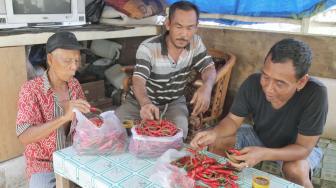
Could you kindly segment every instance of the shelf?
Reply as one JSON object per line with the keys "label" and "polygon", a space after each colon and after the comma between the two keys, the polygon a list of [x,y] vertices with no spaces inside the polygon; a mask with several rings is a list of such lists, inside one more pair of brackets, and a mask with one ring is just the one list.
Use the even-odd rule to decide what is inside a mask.
{"label": "shelf", "polygon": [[128,27],[115,27],[109,26],[110,29],[104,28],[98,28],[96,27],[90,28],[85,27],[85,29],[76,28],[72,29],[72,30],[68,28],[64,29],[60,28],[54,29],[46,28],[40,28],[37,30],[27,32],[19,30],[13,30],[12,34],[8,30],[4,35],[1,31],[0,42],[0,47],[19,46],[27,45],[40,44],[46,43],[47,40],[54,32],[64,30],[69,30],[74,33],[79,41],[92,40],[102,39],[119,38],[131,37],[144,36],[149,36],[158,34],[158,30],[156,26],[149,26],[126,28]]}

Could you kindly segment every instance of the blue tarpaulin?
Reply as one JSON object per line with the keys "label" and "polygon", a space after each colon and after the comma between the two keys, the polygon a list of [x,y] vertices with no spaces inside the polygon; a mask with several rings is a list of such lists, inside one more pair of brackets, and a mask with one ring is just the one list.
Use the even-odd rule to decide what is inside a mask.
{"label": "blue tarpaulin", "polygon": [[[311,16],[317,13],[324,11],[332,6],[336,5],[336,0],[188,0],[198,6],[201,12],[207,13],[224,14],[259,17],[273,17],[292,18],[299,19],[305,17]],[[179,0],[166,0],[167,4],[171,4]]]}

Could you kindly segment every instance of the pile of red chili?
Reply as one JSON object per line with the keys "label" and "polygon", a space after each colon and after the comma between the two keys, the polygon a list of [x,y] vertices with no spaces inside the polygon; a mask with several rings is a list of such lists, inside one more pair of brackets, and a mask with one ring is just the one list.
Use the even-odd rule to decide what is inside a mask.
{"label": "pile of red chili", "polygon": [[172,162],[170,163],[180,168],[183,168],[187,171],[187,175],[191,178],[195,180],[200,180],[205,184],[211,187],[218,187],[222,186],[235,188],[238,187],[237,183],[234,181],[238,180],[237,171],[232,167],[231,167],[229,163],[221,164],[215,159],[211,158],[204,154],[201,154],[192,150],[190,151],[194,154],[190,156],[186,156]]}
{"label": "pile of red chili", "polygon": [[180,149],[183,145],[183,134],[182,130],[177,128],[174,124],[166,120],[157,121],[153,120],[145,120],[147,121],[142,121],[137,125],[131,129],[132,135],[129,146],[129,152],[134,155],[141,158],[148,157],[158,157],[169,149]]}
{"label": "pile of red chili", "polygon": [[146,121],[141,121],[139,125],[135,128],[136,132],[140,135],[151,136],[155,137],[170,136],[174,136],[178,131],[178,130],[175,125],[171,122],[167,120],[158,120],[160,121],[152,120],[144,120]]}

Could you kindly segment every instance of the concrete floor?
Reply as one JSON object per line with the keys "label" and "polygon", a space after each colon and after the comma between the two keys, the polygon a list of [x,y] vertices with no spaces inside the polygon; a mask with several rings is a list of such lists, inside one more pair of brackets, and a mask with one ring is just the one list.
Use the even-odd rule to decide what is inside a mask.
{"label": "concrete floor", "polygon": [[25,178],[25,163],[24,158],[21,156],[16,158],[2,162],[0,164],[0,188],[26,188],[28,187],[28,183]]}
{"label": "concrete floor", "polygon": [[[322,147],[323,153],[324,153],[323,158],[319,165],[314,171],[313,177],[312,178],[314,186],[314,188],[336,188],[336,140],[332,140],[321,138],[318,144],[321,149]],[[259,165],[258,166],[257,168],[261,170],[278,176],[281,177],[280,169],[279,169],[277,164],[273,162],[264,162]]]}

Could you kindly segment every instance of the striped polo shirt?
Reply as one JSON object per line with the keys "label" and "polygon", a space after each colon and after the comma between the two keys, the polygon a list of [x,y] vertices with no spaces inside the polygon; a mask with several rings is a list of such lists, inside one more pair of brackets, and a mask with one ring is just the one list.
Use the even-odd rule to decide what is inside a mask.
{"label": "striped polo shirt", "polygon": [[[140,77],[146,80],[146,88],[149,99],[156,105],[163,105],[173,101],[184,95],[184,91],[187,81],[188,74],[195,68],[200,73],[213,63],[212,58],[207,53],[207,51],[201,39],[198,35],[194,35],[188,46],[186,46],[180,55],[177,63],[169,56],[166,42],[165,40],[166,34],[162,34],[148,39],[142,42],[139,47],[136,54],[136,64],[133,75]],[[135,95],[131,89],[131,95]]]}

